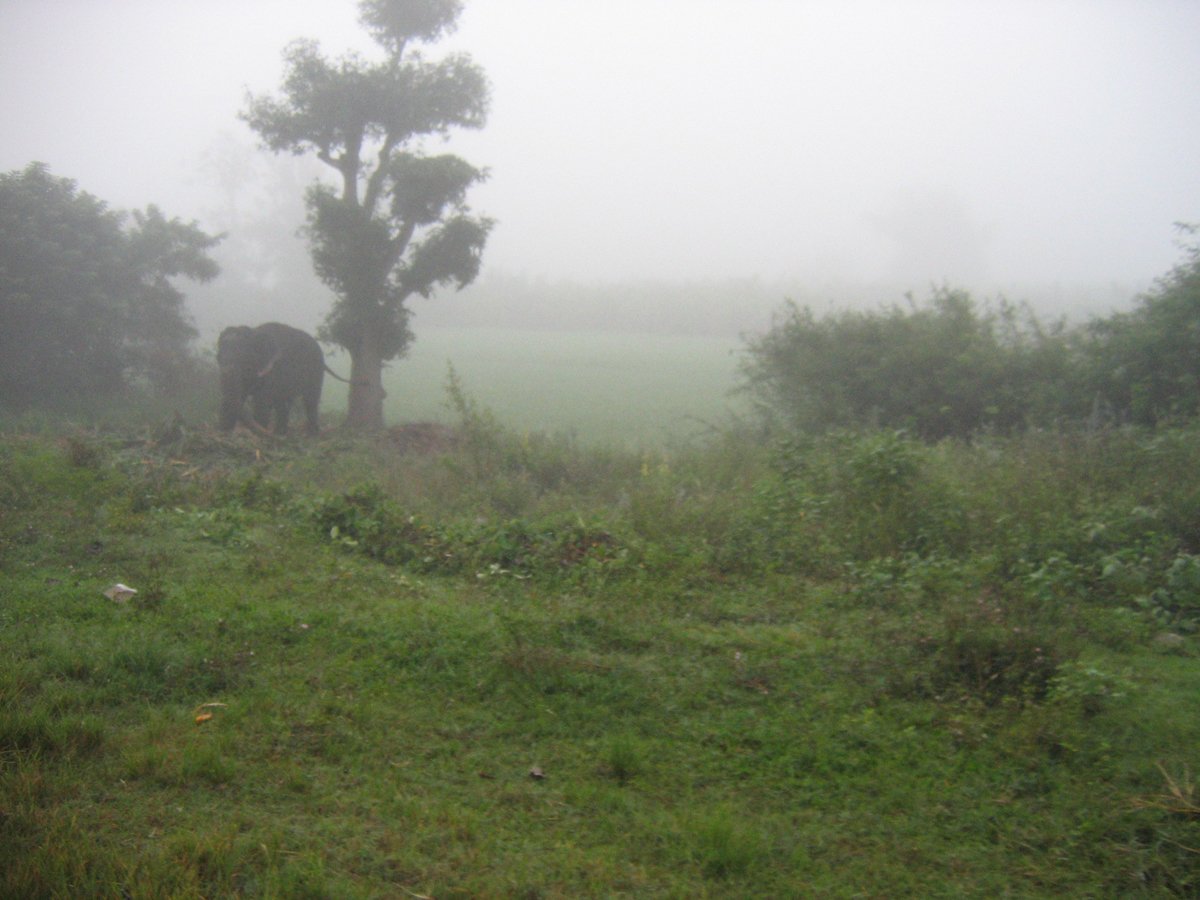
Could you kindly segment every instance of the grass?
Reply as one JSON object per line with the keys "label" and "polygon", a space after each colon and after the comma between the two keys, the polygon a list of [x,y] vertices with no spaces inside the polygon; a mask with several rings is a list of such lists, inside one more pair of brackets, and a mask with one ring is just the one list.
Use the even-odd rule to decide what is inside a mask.
{"label": "grass", "polygon": [[[0,896],[299,897],[1195,896],[1200,887],[1200,828],[1194,783],[1200,719],[1191,714],[1197,689],[1196,513],[1178,500],[1200,486],[1200,431],[1032,434],[1020,439],[926,446],[893,434],[835,435],[768,447],[729,432],[667,450],[624,450],[506,428],[460,392],[454,446],[403,453],[386,438],[261,443],[193,428],[165,443],[126,432],[6,433],[0,441]],[[117,580],[139,589],[125,604],[102,595]]]}
{"label": "grass", "polygon": [[[385,372],[386,416],[389,422],[420,421],[455,422],[444,402],[448,365],[453,366],[467,390],[509,427],[520,432],[570,433],[589,444],[612,443],[624,449],[656,447],[705,430],[705,424],[723,419],[732,402],[728,396],[736,379],[738,341],[717,338],[487,329],[428,328],[421,331],[408,356]],[[345,409],[343,386],[328,381],[326,405],[332,410]],[[348,359],[330,358],[335,371],[348,372]]]}

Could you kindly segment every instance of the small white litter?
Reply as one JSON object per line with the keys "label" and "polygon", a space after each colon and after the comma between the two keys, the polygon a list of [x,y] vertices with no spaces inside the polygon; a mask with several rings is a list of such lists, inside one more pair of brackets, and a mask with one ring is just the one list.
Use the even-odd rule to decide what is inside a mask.
{"label": "small white litter", "polygon": [[122,583],[117,583],[104,591],[104,595],[111,600],[115,602],[122,603],[126,602],[137,593],[137,590]]}

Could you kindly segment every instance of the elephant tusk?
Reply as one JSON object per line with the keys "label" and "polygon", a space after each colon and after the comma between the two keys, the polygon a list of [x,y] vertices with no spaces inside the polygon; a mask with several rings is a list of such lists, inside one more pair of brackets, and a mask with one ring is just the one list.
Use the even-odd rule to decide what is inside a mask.
{"label": "elephant tusk", "polygon": [[282,355],[282,350],[277,350],[265,367],[260,371],[258,373],[257,378],[261,379],[270,373],[276,363]]}

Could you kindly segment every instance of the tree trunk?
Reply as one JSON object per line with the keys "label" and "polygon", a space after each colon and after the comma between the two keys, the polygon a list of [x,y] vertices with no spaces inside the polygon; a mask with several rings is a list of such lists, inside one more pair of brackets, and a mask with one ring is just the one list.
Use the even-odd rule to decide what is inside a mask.
{"label": "tree trunk", "polygon": [[365,431],[379,430],[383,428],[383,400],[386,394],[382,387],[382,373],[383,361],[377,339],[368,332],[358,343],[357,347],[351,350],[351,379],[346,427],[352,430]]}

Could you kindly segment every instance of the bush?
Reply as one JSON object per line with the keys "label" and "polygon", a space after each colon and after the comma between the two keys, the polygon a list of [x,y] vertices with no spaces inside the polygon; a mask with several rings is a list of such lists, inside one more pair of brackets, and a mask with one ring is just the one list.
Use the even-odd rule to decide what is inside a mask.
{"label": "bush", "polygon": [[1173,561],[1166,573],[1163,585],[1146,596],[1139,598],[1138,605],[1154,623],[1161,627],[1189,633],[1200,631],[1200,556],[1182,554]]}
{"label": "bush", "polygon": [[1124,420],[1147,425],[1194,416],[1200,411],[1200,242],[1196,242],[1197,225],[1178,225],[1185,238],[1182,247],[1186,258],[1139,299],[1135,310],[1093,322],[1084,332],[1083,341],[1086,353],[1090,389],[1103,404]]}
{"label": "bush", "polygon": [[743,386],[767,418],[801,431],[870,427],[907,430],[925,439],[968,436],[984,428],[1007,433],[1052,420],[1070,406],[1071,358],[1062,325],[1046,330],[1029,311],[1003,301],[981,309],[964,290],[937,289],[927,306],[893,307],[879,311],[837,313],[818,319],[810,309],[789,304],[766,335],[750,340],[743,370]]}
{"label": "bush", "polygon": [[631,556],[629,549],[603,526],[558,519],[535,521],[515,519],[494,523],[479,518],[471,521],[427,522],[406,513],[375,484],[367,484],[343,494],[319,500],[311,514],[319,529],[335,542],[388,564],[404,565],[422,572],[450,574],[474,573],[480,579],[499,576],[560,578],[605,576],[622,569]]}
{"label": "bush", "polygon": [[814,438],[798,437],[783,441],[776,450],[772,474],[760,479],[740,521],[731,526],[728,554],[730,562],[817,574],[834,574],[844,562],[862,562],[909,553],[928,554],[958,544],[962,538],[963,509],[951,486],[940,478],[936,452],[901,431],[866,433],[837,432]]}

